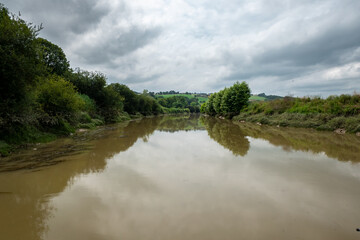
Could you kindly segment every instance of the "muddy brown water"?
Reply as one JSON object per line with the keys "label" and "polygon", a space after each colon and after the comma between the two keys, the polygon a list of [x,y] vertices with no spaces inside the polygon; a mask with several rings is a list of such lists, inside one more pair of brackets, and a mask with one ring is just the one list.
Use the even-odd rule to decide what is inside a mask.
{"label": "muddy brown water", "polygon": [[101,128],[47,144],[42,144],[0,160],[0,239],[44,239],[48,240],[75,239],[177,240],[191,239],[195,240],[280,239],[360,239],[360,233],[355,230],[360,227],[360,137],[353,135],[337,135],[333,133],[302,129],[268,127],[209,118],[193,116],[155,117]]}

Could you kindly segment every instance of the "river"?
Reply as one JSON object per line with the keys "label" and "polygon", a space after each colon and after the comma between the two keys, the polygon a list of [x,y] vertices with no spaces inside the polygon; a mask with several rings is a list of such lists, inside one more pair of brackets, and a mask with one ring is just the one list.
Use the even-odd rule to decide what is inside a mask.
{"label": "river", "polygon": [[96,239],[155,240],[200,240],[275,239],[279,240],[300,239],[334,240],[343,239],[360,239],[360,233],[355,230],[360,227],[360,137],[353,135],[340,135],[308,129],[281,128],[243,123],[235,123],[225,120],[192,115],[171,117],[155,117],[102,127],[95,130],[79,133],[70,138],[60,139],[51,143],[38,145],[0,160],[0,239],[89,240]]}

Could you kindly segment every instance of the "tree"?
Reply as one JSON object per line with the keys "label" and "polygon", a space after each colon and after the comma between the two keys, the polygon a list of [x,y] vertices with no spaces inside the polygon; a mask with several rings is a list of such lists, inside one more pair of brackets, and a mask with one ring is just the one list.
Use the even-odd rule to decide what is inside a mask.
{"label": "tree", "polygon": [[65,78],[70,81],[73,85],[75,85],[79,93],[88,95],[91,98],[96,102],[97,106],[101,107],[103,105],[104,97],[104,93],[103,91],[106,85],[106,79],[105,75],[99,72],[92,72],[84,71],[79,69],[75,69],[75,71],[70,71],[65,74]]}
{"label": "tree", "polygon": [[60,76],[64,75],[64,73],[68,71],[70,66],[68,61],[66,58],[66,56],[61,48],[45,39],[41,38],[37,38],[36,42],[39,45],[41,57],[44,65],[46,66],[47,70],[50,74],[56,74]]}
{"label": "tree", "polygon": [[50,77],[42,80],[37,89],[37,101],[39,104],[42,111],[52,117],[58,117],[69,120],[72,120],[73,114],[80,110],[84,104],[84,101],[76,91],[75,86],[61,77],[54,75]]}
{"label": "tree", "polygon": [[237,82],[229,88],[226,88],[216,93],[211,94],[206,103],[201,106],[201,112],[204,112],[210,115],[220,114],[228,117],[232,117],[240,113],[243,108],[248,105],[248,100],[250,97],[250,90],[246,82],[241,83]]}
{"label": "tree", "polygon": [[124,97],[124,109],[127,113],[131,114],[135,114],[138,110],[138,106],[139,100],[136,93],[130,89],[130,88],[123,84],[115,83],[114,83],[110,85],[115,91],[123,97]]}
{"label": "tree", "polygon": [[40,31],[41,27],[35,27],[16,16],[10,14],[8,10],[0,3],[0,87],[0,118],[7,114],[18,114],[24,111],[24,109],[30,105],[27,100],[30,90],[35,83],[36,77],[42,70],[41,63],[38,58],[37,46],[35,40],[38,32]]}
{"label": "tree", "polygon": [[103,94],[102,107],[100,108],[100,112],[102,116],[104,116],[106,122],[116,122],[118,117],[121,112],[123,112],[123,106],[124,98],[114,89],[112,85],[108,85],[110,86],[106,86],[103,90]]}
{"label": "tree", "polygon": [[212,93],[214,94],[211,94],[207,102],[206,107],[206,113],[210,115],[215,115],[216,113],[215,109],[214,108],[214,99],[215,99],[217,94],[216,93]]}
{"label": "tree", "polygon": [[216,113],[217,114],[221,114],[221,101],[224,94],[224,90],[222,90],[218,92],[215,97],[213,101],[213,106]]}
{"label": "tree", "polygon": [[231,105],[229,106],[230,110],[230,112],[235,114],[239,114],[242,109],[248,105],[248,102],[251,95],[251,92],[249,87],[247,83],[246,82],[242,82],[242,83],[237,82],[230,88],[231,98]]}
{"label": "tree", "polygon": [[224,92],[221,101],[221,105],[220,107],[222,114],[228,115],[231,117],[236,115],[240,113],[240,112],[244,107],[248,105],[248,100],[250,97],[250,90],[246,82],[241,82],[243,83],[236,82],[233,86],[227,89],[224,89]]}

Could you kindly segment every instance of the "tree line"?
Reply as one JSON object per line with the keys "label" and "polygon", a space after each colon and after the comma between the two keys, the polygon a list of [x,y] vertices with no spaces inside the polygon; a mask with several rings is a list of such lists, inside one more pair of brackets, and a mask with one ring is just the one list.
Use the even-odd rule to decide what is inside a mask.
{"label": "tree line", "polygon": [[68,134],[78,127],[93,127],[100,124],[119,121],[129,118],[129,114],[155,115],[164,112],[161,105],[145,91],[141,95],[135,92],[125,85],[117,83],[107,84],[105,74],[98,72],[91,72],[77,68],[71,68],[64,52],[58,45],[38,36],[43,26],[35,26],[10,12],[4,5],[0,4],[0,120],[0,149],[13,143],[40,141],[45,138],[51,138],[59,134]]}
{"label": "tree line", "polygon": [[195,113],[199,113],[200,111],[200,107],[199,100],[196,98],[190,98],[183,96],[175,96],[177,95],[169,97],[166,98],[157,96],[156,98],[161,106],[162,106],[168,109],[173,109],[173,111],[176,111],[176,109],[186,109],[189,111],[187,112]]}

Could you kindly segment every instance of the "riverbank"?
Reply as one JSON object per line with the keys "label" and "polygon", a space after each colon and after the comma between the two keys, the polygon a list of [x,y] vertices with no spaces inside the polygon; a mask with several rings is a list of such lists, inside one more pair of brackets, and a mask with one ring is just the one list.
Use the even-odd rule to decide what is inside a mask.
{"label": "riverbank", "polygon": [[[59,121],[59,124],[53,126],[53,127],[37,125],[25,125],[13,126],[10,132],[5,136],[1,136],[0,143],[0,157],[4,157],[8,156],[12,153],[22,149],[34,147],[42,143],[46,143],[51,142],[59,138],[71,136],[81,129],[81,131],[95,129],[96,127],[108,124],[103,120],[95,118],[91,118],[87,113],[82,113],[75,122],[79,122],[76,124],[71,124],[66,121]],[[144,117],[140,114],[135,115],[131,115],[124,113],[119,115],[116,122],[120,123],[129,120]]]}
{"label": "riverbank", "polygon": [[307,128],[311,128],[319,130],[334,131],[339,129],[343,129],[342,133],[357,133],[359,136],[360,130],[360,115],[346,116],[341,116],[323,113],[310,113],[306,114],[302,113],[277,113],[269,115],[264,113],[253,114],[251,113],[245,112],[235,116],[232,120],[235,122],[239,122],[243,121],[247,122],[263,124],[274,126],[290,127]]}
{"label": "riverbank", "polygon": [[[73,136],[80,132],[95,130],[99,127],[114,124],[114,123],[106,123],[105,121],[98,119],[94,119],[89,117],[84,119],[79,123],[75,126],[66,125],[63,129],[46,129],[39,126],[24,126],[16,132],[12,135],[7,138],[0,139],[0,157],[6,157],[17,151],[28,148],[37,148],[38,144],[48,143],[60,138],[66,137]],[[170,113],[154,115],[143,115],[139,113],[131,115],[124,113],[119,117],[115,123],[119,123],[135,120],[139,120],[143,118],[149,118],[157,116],[178,115],[188,115],[191,113],[185,112],[181,113]]]}
{"label": "riverbank", "polygon": [[339,133],[360,133],[360,95],[358,94],[351,95],[329,96],[328,98],[324,99],[317,97],[308,97],[300,98],[286,97],[282,99],[264,102],[260,102],[252,103],[242,110],[239,115],[235,116],[232,120],[237,121],[243,121],[278,126],[284,126],[307,128],[313,128],[319,130],[336,131]]}

